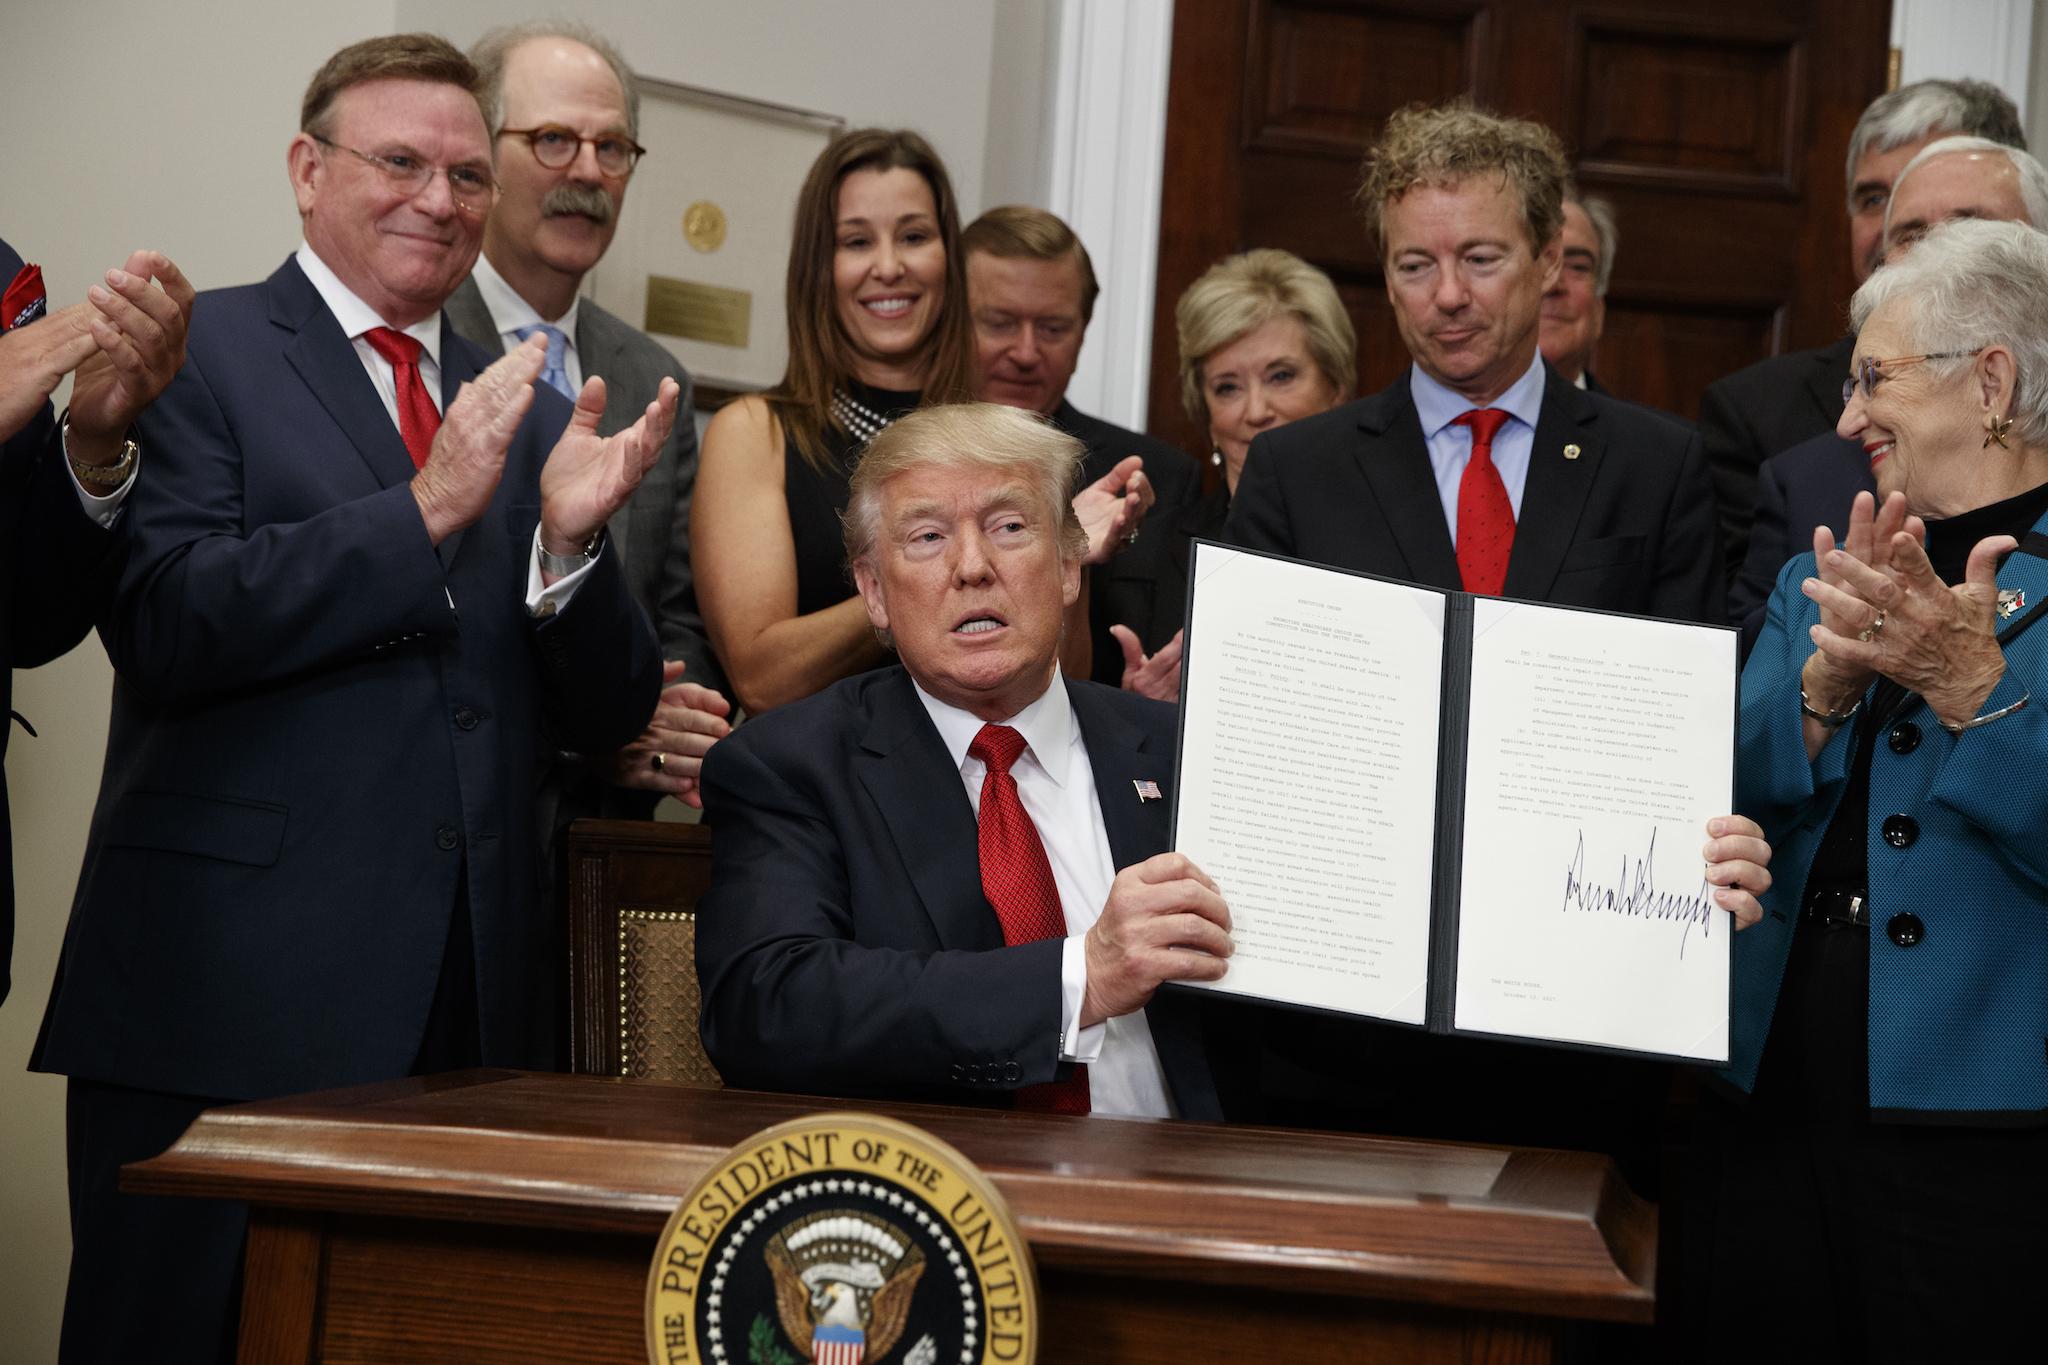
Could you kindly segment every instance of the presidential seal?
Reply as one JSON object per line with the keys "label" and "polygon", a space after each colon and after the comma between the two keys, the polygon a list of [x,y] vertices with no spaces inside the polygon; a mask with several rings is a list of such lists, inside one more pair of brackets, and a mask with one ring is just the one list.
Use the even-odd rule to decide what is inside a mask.
{"label": "presidential seal", "polygon": [[826,1113],[769,1128],[735,1148],[685,1196],[657,1244],[645,1297],[650,1365],[1012,1365],[1036,1360],[1037,1290],[1029,1255],[998,1192],[958,1151],[910,1125],[866,1114]]}

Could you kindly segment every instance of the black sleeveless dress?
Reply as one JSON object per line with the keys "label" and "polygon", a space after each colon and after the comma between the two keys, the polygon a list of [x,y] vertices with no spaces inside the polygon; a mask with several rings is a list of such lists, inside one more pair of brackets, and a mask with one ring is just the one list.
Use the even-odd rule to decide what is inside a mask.
{"label": "black sleeveless dress", "polygon": [[[822,471],[805,458],[792,438],[785,437],[785,498],[796,557],[798,584],[797,611],[800,616],[827,609],[852,596],[855,588],[844,555],[841,519],[850,497],[849,480],[865,442],[829,426],[823,435],[830,462]],[[871,412],[892,421],[916,408],[919,393],[883,390],[850,379],[844,386],[846,394]]]}

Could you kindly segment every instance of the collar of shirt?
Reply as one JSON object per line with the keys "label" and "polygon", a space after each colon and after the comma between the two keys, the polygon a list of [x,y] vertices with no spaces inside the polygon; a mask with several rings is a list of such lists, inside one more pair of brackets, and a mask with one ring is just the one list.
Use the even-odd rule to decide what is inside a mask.
{"label": "collar of shirt", "polygon": [[1583,391],[1589,390],[1589,371],[1582,370],[1580,374],[1572,381],[1575,387]]}
{"label": "collar of shirt", "polygon": [[[1412,364],[1410,374],[1411,393],[1426,440],[1433,440],[1455,419],[1476,406],[1472,402],[1429,376],[1417,365]],[[1533,434],[1540,412],[1545,383],[1543,362],[1538,351],[1523,375],[1487,407],[1506,411]]]}
{"label": "collar of shirt", "polygon": [[[344,284],[303,240],[295,256],[299,265],[349,339],[354,343],[373,328],[389,325],[365,302]],[[431,362],[438,378],[441,325],[440,313],[437,309],[433,314],[417,323],[398,330],[420,342],[424,348],[423,361]],[[438,403],[438,384],[429,384]]]}
{"label": "collar of shirt", "polygon": [[493,267],[486,256],[479,254],[472,273],[492,321],[508,350],[519,343],[519,329],[543,323],[553,326],[565,334],[569,351],[575,352],[580,295],[574,297],[567,311],[558,319],[544,319]]}
{"label": "collar of shirt", "polygon": [[[1026,755],[1058,786],[1064,788],[1071,773],[1072,747],[1077,731],[1069,698],[1056,673],[1042,696],[1002,723],[1018,730],[1026,740]],[[970,712],[938,700],[913,681],[918,696],[937,729],[950,757],[965,778],[977,784],[985,766],[967,750],[985,722]]]}

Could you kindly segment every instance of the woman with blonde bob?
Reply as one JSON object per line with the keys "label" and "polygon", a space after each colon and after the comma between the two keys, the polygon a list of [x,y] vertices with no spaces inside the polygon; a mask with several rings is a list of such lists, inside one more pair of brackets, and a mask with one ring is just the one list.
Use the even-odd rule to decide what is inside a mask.
{"label": "woman with blonde bob", "polygon": [[1709,1356],[1834,1361],[2018,1358],[1998,1349],[2036,1331],[2042,1212],[2048,1203],[2048,783],[2048,632],[2033,629],[2048,611],[2048,237],[2019,223],[1960,221],[1939,227],[1861,286],[1851,308],[1857,338],[1838,431],[1868,453],[1882,504],[1859,494],[1840,546],[1828,527],[1781,574],[1742,681],[1737,802],[1779,850],[1762,921],[1735,939],[1730,1083],[1746,1100],[1705,1106],[1706,1195],[1687,1216],[1706,1236],[1683,1277],[1713,1340]]}
{"label": "woman with blonde bob", "polygon": [[1177,700],[1190,542],[1195,536],[1219,540],[1249,445],[1259,433],[1334,407],[1349,398],[1357,369],[1354,327],[1334,286],[1326,274],[1290,252],[1264,247],[1229,257],[1213,266],[1183,292],[1176,309],[1182,395],[1189,416],[1206,427],[1223,480],[1211,494],[1185,506],[1142,556],[1124,555],[1103,572],[1105,603],[1125,654],[1124,686],[1164,700]]}

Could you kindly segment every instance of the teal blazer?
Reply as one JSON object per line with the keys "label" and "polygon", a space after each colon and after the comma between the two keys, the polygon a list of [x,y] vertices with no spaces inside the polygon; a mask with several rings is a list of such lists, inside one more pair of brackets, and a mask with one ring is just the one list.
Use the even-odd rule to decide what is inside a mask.
{"label": "teal blazer", "polygon": [[[1993,724],[1951,737],[1917,697],[1910,697],[1873,748],[1869,805],[1869,1092],[1872,1111],[1987,1122],[2048,1108],[2048,780],[2048,630],[2031,630],[2048,599],[2048,516],[1997,573],[2001,589],[2019,589],[2025,602],[1999,623],[2008,668],[1981,713],[2031,697],[2030,705]],[[1741,685],[1737,808],[1760,824],[1774,849],[1774,885],[1763,898],[1763,921],[1733,937],[1734,1012],[1728,1080],[1747,1091],[1756,1080],[1814,856],[1844,794],[1856,728],[1873,723],[1867,708],[1834,735],[1813,762],[1804,753],[1798,682],[1819,610],[1799,589],[1816,565],[1810,552],[1783,567]],[[1915,823],[1911,841],[1899,848],[1882,835],[1886,820],[1903,815]],[[1887,932],[1895,915],[1917,916],[1920,936]]]}

